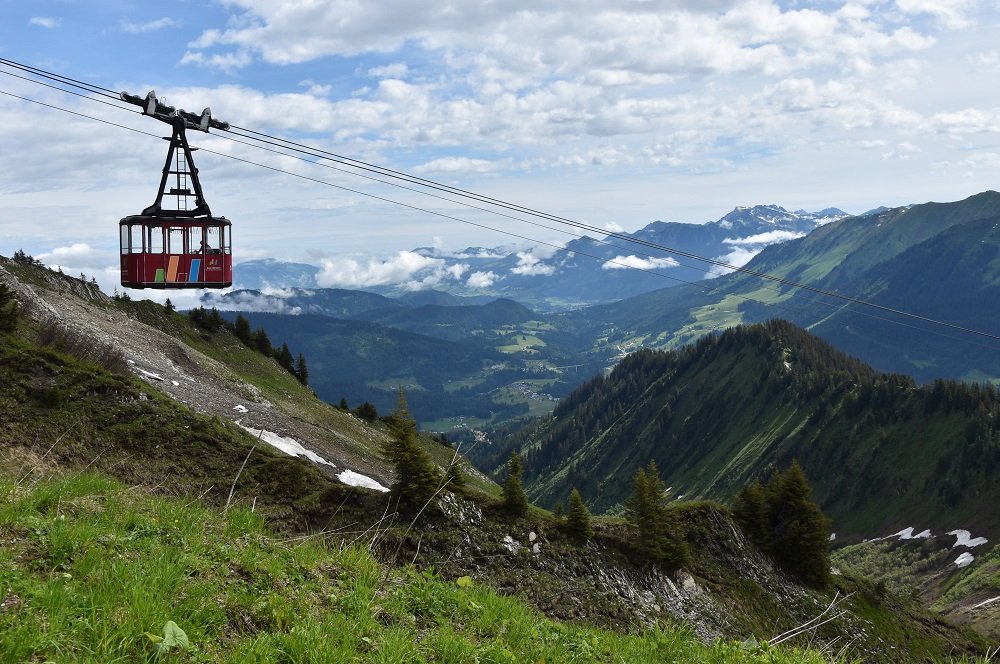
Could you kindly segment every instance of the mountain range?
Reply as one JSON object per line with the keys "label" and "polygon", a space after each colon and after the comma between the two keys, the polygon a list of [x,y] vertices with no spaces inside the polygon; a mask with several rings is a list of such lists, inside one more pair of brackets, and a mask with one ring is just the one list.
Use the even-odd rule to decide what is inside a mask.
{"label": "mountain range", "polygon": [[734,272],[711,282],[655,291],[610,304],[566,314],[565,324],[602,341],[593,350],[611,357],[618,347],[675,348],[726,327],[781,317],[803,326],[848,354],[861,358],[879,370],[906,374],[923,383],[940,377],[974,381],[1000,380],[1000,207],[1000,194],[991,190],[954,203],[926,203],[843,219],[821,227],[804,237],[766,248],[746,266],[747,272]]}
{"label": "mountain range", "polygon": [[[811,233],[765,248],[741,270],[701,281],[646,292],[614,302],[558,312],[555,300],[540,309],[507,298],[464,296],[437,290],[413,291],[394,297],[368,291],[291,287],[206,295],[203,301],[222,310],[247,312],[255,325],[277,326],[296,352],[303,351],[317,366],[313,385],[322,398],[336,403],[342,396],[370,401],[382,410],[391,408],[399,385],[413,390],[417,416],[427,426],[441,430],[496,425],[511,418],[549,413],[555,401],[591,376],[611,368],[624,356],[641,348],[676,349],[725,328],[781,317],[801,326],[880,371],[908,375],[921,384],[940,378],[1000,382],[1000,220],[1000,193],[985,192],[957,202],[914,205],[816,224],[840,213],[831,210],[808,218],[770,206],[739,209],[715,223],[704,226],[654,223],[642,232],[661,239],[723,238],[736,229],[741,238],[766,226],[781,234],[811,224]],[[590,261],[576,273],[580,284],[619,277],[641,280],[652,275],[636,270],[603,270]],[[343,356],[339,371],[326,366]],[[569,247],[561,257],[571,261]]]}
{"label": "mountain range", "polygon": [[[789,211],[775,204],[737,208],[716,221],[700,224],[655,221],[634,233],[615,233],[600,237],[577,237],[559,249],[543,246],[512,248],[471,247],[451,253],[435,247],[413,248],[409,253],[424,258],[425,268],[407,274],[394,283],[372,283],[362,289],[385,295],[408,297],[419,283],[424,290],[429,282],[436,290],[467,297],[493,296],[516,300],[541,311],[554,310],[608,302],[673,285],[702,280],[712,274],[709,265],[679,258],[666,251],[649,247],[657,245],[740,265],[765,246],[805,235],[820,226],[849,216],[835,207],[817,212]],[[337,280],[346,281],[344,269],[338,266],[329,277],[320,266],[271,260],[253,260],[234,266],[234,281],[241,289],[262,290],[269,288],[315,288],[321,284],[338,286]]]}

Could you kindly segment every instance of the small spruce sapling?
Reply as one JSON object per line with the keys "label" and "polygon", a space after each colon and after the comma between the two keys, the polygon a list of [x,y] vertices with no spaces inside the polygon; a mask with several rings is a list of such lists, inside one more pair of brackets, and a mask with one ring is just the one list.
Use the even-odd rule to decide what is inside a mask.
{"label": "small spruce sapling", "polygon": [[528,504],[522,481],[523,465],[521,457],[513,450],[507,464],[507,477],[503,487],[503,508],[510,515],[516,517],[524,516],[528,510]]}
{"label": "small spruce sapling", "polygon": [[565,528],[570,537],[580,542],[585,542],[593,537],[593,531],[591,521],[591,516],[578,490],[574,487],[570,493],[569,504]]}

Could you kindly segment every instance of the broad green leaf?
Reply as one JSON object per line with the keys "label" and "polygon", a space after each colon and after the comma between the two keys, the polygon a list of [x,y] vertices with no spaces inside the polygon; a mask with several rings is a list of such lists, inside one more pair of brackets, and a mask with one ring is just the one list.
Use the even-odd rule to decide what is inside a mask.
{"label": "broad green leaf", "polygon": [[186,634],[175,622],[171,620],[164,625],[162,630],[163,636],[163,648],[168,649],[172,647],[178,647],[186,650],[190,647],[190,643]]}

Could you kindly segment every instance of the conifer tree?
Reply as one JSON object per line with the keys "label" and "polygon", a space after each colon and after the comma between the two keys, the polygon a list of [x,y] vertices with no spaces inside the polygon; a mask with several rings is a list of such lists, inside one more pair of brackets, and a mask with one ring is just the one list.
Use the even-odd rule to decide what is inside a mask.
{"label": "conifer tree", "polygon": [[166,298],[164,306],[168,314],[173,314],[176,310],[176,308],[171,301],[170,298]]}
{"label": "conifer tree", "polygon": [[822,512],[818,505],[810,500],[811,488],[799,463],[794,460],[791,466],[783,475],[776,475],[773,488],[770,481],[767,489],[773,542],[773,554],[781,565],[811,585],[822,586],[829,582],[829,543],[830,521]]}
{"label": "conifer tree", "polygon": [[354,412],[360,419],[369,422],[375,421],[379,416],[376,407],[368,401],[365,401],[356,408]]}
{"label": "conifer tree", "polygon": [[770,554],[772,543],[769,533],[769,520],[764,487],[760,483],[755,481],[745,486],[737,495],[732,507],[735,518],[751,541],[755,543],[764,554]]}
{"label": "conifer tree", "polygon": [[507,464],[507,477],[503,487],[503,508],[509,514],[516,517],[525,515],[528,510],[528,504],[522,481],[523,465],[521,457],[513,450]]}
{"label": "conifer tree", "polygon": [[297,360],[295,370],[295,374],[298,379],[303,385],[308,386],[308,370],[304,354],[300,353]]}
{"label": "conifer tree", "polygon": [[464,473],[462,472],[457,451],[453,456],[451,461],[445,471],[446,484],[449,490],[459,492],[464,490],[467,485]]}
{"label": "conifer tree", "polygon": [[271,356],[273,353],[273,347],[264,327],[260,327],[255,332],[253,336],[253,343],[255,348],[261,353],[267,356]]}
{"label": "conifer tree", "polygon": [[591,516],[577,489],[574,487],[570,493],[568,510],[566,522],[566,531],[572,538],[582,542],[593,538],[593,531],[591,523]]}
{"label": "conifer tree", "polygon": [[276,359],[281,366],[291,373],[295,374],[294,359],[286,343],[283,343],[280,349],[276,353]]}
{"label": "conifer tree", "polygon": [[682,567],[690,563],[691,555],[687,544],[680,535],[680,527],[675,522],[667,508],[666,499],[666,489],[655,463],[652,459],[646,468],[638,470],[634,478],[634,490],[626,505],[626,514],[629,521],[637,530],[637,543],[636,547],[643,556],[652,561],[662,563],[674,568]]}
{"label": "conifer tree", "polygon": [[383,450],[388,461],[393,465],[396,472],[397,480],[389,489],[398,500],[400,511],[409,514],[416,514],[431,500],[443,483],[442,474],[428,453],[417,441],[417,424],[408,411],[404,390],[400,389],[398,395],[397,408],[390,421],[391,435]]}
{"label": "conifer tree", "polygon": [[250,346],[253,342],[251,329],[249,321],[241,314],[238,314],[235,320],[234,327],[234,333],[237,338],[246,345]]}
{"label": "conifer tree", "polygon": [[820,587],[829,583],[829,543],[830,521],[816,504],[810,500],[811,488],[797,460],[785,473],[775,470],[765,487],[755,482],[741,490],[733,505],[734,517],[750,538],[763,552],[771,556],[776,563],[808,584]]}

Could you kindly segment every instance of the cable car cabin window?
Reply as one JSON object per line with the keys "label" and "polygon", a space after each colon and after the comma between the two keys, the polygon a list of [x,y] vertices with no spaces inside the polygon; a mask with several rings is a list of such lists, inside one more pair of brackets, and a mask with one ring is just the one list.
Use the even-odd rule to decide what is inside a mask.
{"label": "cable car cabin window", "polygon": [[205,240],[208,253],[218,254],[222,252],[222,228],[218,226],[207,226],[205,229]]}
{"label": "cable car cabin window", "polygon": [[163,228],[158,226],[153,226],[148,228],[148,239],[145,250],[148,253],[160,254],[163,253]]}
{"label": "cable car cabin window", "polygon": [[167,239],[166,254],[179,254],[186,253],[184,249],[184,229],[176,227],[167,227]]}
{"label": "cable car cabin window", "polygon": [[124,255],[130,253],[130,231],[128,226],[120,226],[120,253]]}
{"label": "cable car cabin window", "polygon": [[144,249],[144,240],[143,236],[144,226],[140,224],[129,226],[130,232],[130,240],[129,245],[131,253],[143,253]]}
{"label": "cable car cabin window", "polygon": [[205,247],[204,242],[203,229],[199,226],[187,228],[187,245],[189,252],[195,254],[202,253]]}

